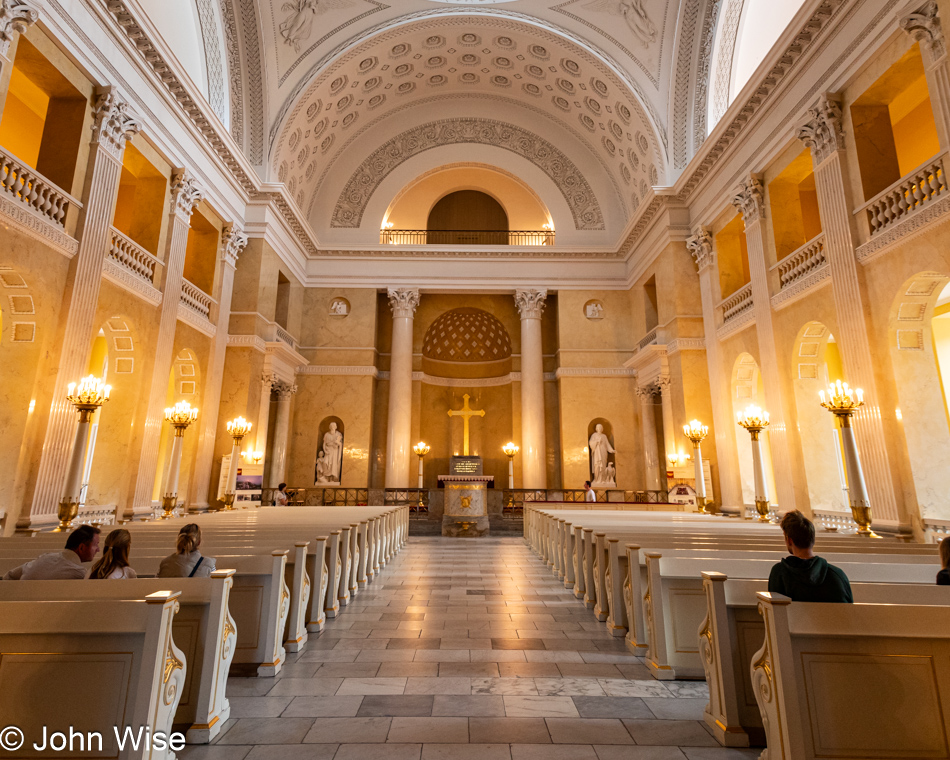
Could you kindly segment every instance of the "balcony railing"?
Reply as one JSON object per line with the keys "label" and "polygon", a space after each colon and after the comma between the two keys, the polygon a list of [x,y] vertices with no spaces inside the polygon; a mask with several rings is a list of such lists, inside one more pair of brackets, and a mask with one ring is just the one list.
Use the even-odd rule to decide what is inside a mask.
{"label": "balcony railing", "polygon": [[213,299],[187,280],[183,280],[181,291],[181,303],[210,321],[211,317],[211,307],[214,302]]}
{"label": "balcony railing", "polygon": [[64,228],[64,221],[69,207],[82,208],[82,204],[35,170],[0,148],[0,188],[7,197],[11,197],[33,209],[57,227]]}
{"label": "balcony railing", "polygon": [[555,245],[555,233],[550,230],[516,231],[452,230],[407,230],[381,229],[380,234],[380,243],[384,245],[434,245],[549,246]]}
{"label": "balcony railing", "polygon": [[111,259],[115,261],[124,269],[151,284],[154,282],[156,266],[160,265],[161,261],[132,240],[113,227],[111,233],[111,243],[109,255]]}
{"label": "balcony railing", "polygon": [[275,325],[275,335],[278,340],[288,345],[292,348],[296,348],[296,342],[292,336],[284,329],[278,325]]}
{"label": "balcony railing", "polygon": [[824,237],[822,233],[780,261],[774,268],[778,269],[781,289],[783,290],[808,276],[828,263],[824,252]]}
{"label": "balcony railing", "polygon": [[866,213],[871,235],[879,233],[923,207],[928,205],[947,194],[948,186],[945,165],[946,154],[944,153],[927,162],[905,176],[857,210],[855,214]]}
{"label": "balcony railing", "polygon": [[745,313],[753,308],[753,300],[751,283],[748,283],[740,289],[723,301],[720,305],[723,317],[723,324],[727,323]]}
{"label": "balcony railing", "polygon": [[639,347],[641,350],[649,346],[657,343],[658,333],[658,328],[655,328],[647,334],[640,342]]}

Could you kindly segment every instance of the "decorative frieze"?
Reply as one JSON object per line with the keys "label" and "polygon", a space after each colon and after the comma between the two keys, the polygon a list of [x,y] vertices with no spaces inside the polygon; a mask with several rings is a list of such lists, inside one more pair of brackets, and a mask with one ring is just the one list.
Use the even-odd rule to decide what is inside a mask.
{"label": "decorative frieze", "polygon": [[517,290],[514,297],[516,305],[522,320],[529,319],[540,319],[543,312],[547,295],[547,289],[526,289],[522,290]]}
{"label": "decorative frieze", "polygon": [[[307,366],[299,366],[296,371],[296,375],[327,376],[367,376],[377,379],[382,379],[383,374],[374,366],[368,365],[350,366],[305,365]],[[387,377],[389,373],[385,373]]]}
{"label": "decorative frieze", "polygon": [[105,86],[96,89],[96,101],[93,111],[93,142],[107,149],[114,158],[121,159],[126,143],[134,137],[142,128],[141,122],[131,113],[129,103],[117,93],[115,86]]}
{"label": "decorative frieze", "polygon": [[746,226],[748,227],[764,218],[766,213],[764,198],[764,186],[759,176],[753,175],[741,184],[734,197],[732,203],[742,215]]}
{"label": "decorative frieze", "polygon": [[809,109],[808,120],[799,130],[798,137],[806,147],[810,149],[813,157],[814,165],[817,166],[835,152],[844,148],[844,133],[842,123],[842,114],[840,102],[834,99],[829,94],[823,94],[814,108]]}
{"label": "decorative frieze", "polygon": [[636,369],[624,367],[616,368],[576,367],[562,367],[557,369],[554,374],[554,378],[559,380],[563,378],[572,377],[599,378],[634,378],[638,374]]}
{"label": "decorative frieze", "polygon": [[267,346],[265,341],[260,337],[256,335],[228,335],[227,342],[227,347],[242,348],[250,348],[258,351],[261,353],[266,353]]}
{"label": "decorative frieze", "polygon": [[388,297],[394,318],[412,318],[420,302],[420,293],[418,289],[406,288],[390,288],[388,291]]}
{"label": "decorative frieze", "polygon": [[674,354],[681,351],[694,350],[705,350],[706,343],[704,338],[678,338],[666,344],[667,356]]}
{"label": "decorative frieze", "polygon": [[927,53],[932,64],[942,59],[946,54],[946,45],[937,4],[934,0],[929,0],[916,10],[900,19],[899,23],[901,28],[913,37]]}
{"label": "decorative frieze", "polygon": [[37,22],[39,15],[38,10],[23,0],[0,0],[0,55],[7,56],[15,34],[22,34],[26,32],[27,28]]}
{"label": "decorative frieze", "polygon": [[696,265],[698,271],[702,271],[706,268],[715,264],[715,258],[713,244],[713,238],[711,232],[705,228],[701,227],[695,231],[693,236],[686,241],[687,248],[691,255]]}

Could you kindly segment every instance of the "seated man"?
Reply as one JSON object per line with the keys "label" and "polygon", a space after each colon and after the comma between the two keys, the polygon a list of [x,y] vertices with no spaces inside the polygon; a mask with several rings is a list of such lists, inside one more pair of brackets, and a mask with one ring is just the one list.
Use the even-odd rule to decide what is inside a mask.
{"label": "seated man", "polygon": [[99,549],[99,540],[100,528],[83,524],[68,536],[64,551],[44,554],[32,561],[11,570],[4,576],[4,580],[45,580],[84,579],[88,571],[81,564],[93,560]]}
{"label": "seated man", "polygon": [[854,603],[849,581],[845,573],[814,553],[815,527],[799,510],[785,513],[780,523],[790,555],[772,568],[768,584],[768,591],[785,595],[797,602]]}

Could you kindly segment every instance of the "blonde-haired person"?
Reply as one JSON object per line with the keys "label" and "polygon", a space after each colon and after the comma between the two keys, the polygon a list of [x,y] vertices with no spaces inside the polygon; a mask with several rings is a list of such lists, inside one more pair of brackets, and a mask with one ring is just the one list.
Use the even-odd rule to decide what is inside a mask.
{"label": "blonde-haired person", "polygon": [[215,569],[215,559],[202,556],[199,550],[201,539],[201,531],[199,526],[193,522],[181,528],[176,543],[176,553],[169,556],[162,560],[158,573],[158,577],[168,578],[189,577],[209,577]]}
{"label": "blonde-haired person", "polygon": [[131,544],[131,534],[126,529],[117,529],[110,532],[105,540],[102,557],[94,564],[90,572],[89,579],[133,579],[137,577],[136,573],[129,565],[129,559]]}
{"label": "blonde-haired person", "polygon": [[950,586],[950,537],[946,537],[939,543],[939,552],[941,563],[941,570],[937,572],[936,581],[937,585],[945,585]]}

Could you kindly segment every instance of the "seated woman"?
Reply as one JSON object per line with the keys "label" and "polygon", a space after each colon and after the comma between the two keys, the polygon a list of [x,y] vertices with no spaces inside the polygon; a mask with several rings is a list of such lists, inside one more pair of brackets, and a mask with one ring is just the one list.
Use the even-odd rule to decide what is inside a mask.
{"label": "seated woman", "polygon": [[941,561],[941,569],[937,574],[936,581],[937,585],[950,585],[950,537],[946,537],[939,543],[939,553]]}
{"label": "seated woman", "polygon": [[197,524],[191,523],[181,528],[177,540],[176,553],[164,558],[160,564],[158,577],[168,578],[183,577],[209,577],[216,568],[214,558],[205,557],[198,551],[201,541],[201,533],[200,528]]}
{"label": "seated woman", "polygon": [[129,557],[131,545],[131,534],[126,529],[117,529],[110,532],[106,538],[102,556],[93,566],[90,572],[89,579],[133,579],[137,577],[135,572],[129,565]]}

